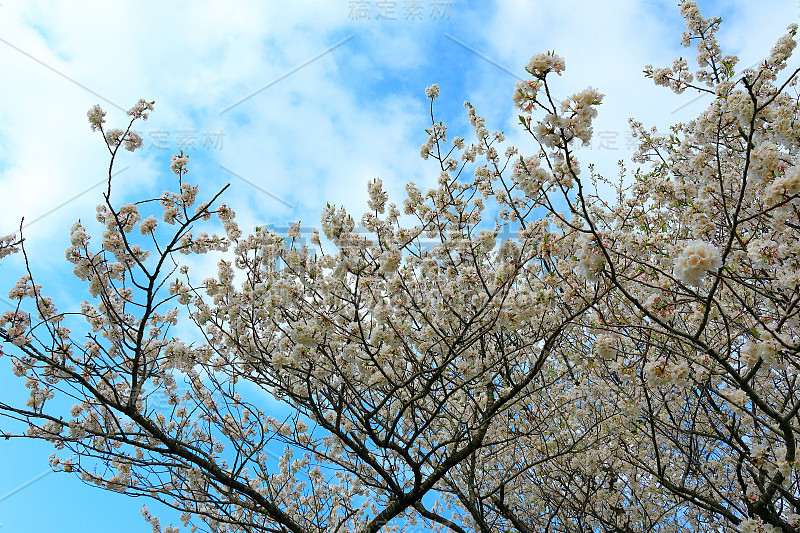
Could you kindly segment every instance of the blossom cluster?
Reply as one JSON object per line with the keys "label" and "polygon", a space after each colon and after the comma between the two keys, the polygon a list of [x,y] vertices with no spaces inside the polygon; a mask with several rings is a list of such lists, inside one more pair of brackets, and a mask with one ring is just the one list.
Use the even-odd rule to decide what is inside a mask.
{"label": "blossom cluster", "polygon": [[6,256],[19,251],[20,249],[20,241],[17,236],[12,234],[0,237],[0,259]]}
{"label": "blossom cluster", "polygon": [[545,54],[537,54],[532,57],[526,66],[526,71],[535,77],[542,79],[548,73],[552,71],[559,75],[565,70],[565,62],[563,58],[553,53],[549,52]]}
{"label": "blossom cluster", "polygon": [[721,267],[722,261],[719,249],[711,243],[699,241],[691,241],[685,246],[680,254],[676,258],[673,272],[676,277],[683,283],[690,286],[699,287],[703,279],[707,273],[716,271]]}

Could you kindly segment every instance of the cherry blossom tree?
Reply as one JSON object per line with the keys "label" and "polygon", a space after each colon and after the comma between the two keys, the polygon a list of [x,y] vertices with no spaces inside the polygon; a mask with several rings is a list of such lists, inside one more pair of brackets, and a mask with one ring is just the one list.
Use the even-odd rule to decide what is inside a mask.
{"label": "cherry blossom tree", "polygon": [[[62,313],[34,280],[35,259],[28,258],[21,234],[0,240],[0,256],[22,252],[28,271],[8,293],[17,306],[0,317],[3,349],[31,393],[26,406],[0,402],[1,414],[25,429],[5,436],[53,441],[52,467],[107,489],[152,498],[180,511],[183,527],[221,532],[428,531],[481,532],[800,531],[800,465],[797,458],[800,356],[800,184],[797,73],[784,74],[798,27],[792,24],[763,63],[736,73],[736,57],[723,55],[714,37],[721,20],[702,18],[693,2],[683,2],[684,46],[696,45],[698,70],[692,74],[683,58],[668,68],[645,68],[658,86],[711,93],[715,99],[701,116],[662,135],[630,122],[639,144],[632,173],[621,163],[618,181],[581,169],[575,145],[588,142],[603,94],[591,87],[556,103],[549,81],[566,67],[556,53],[538,54],[525,67],[531,78],[517,84],[513,100],[532,142],[529,155],[510,145],[467,103],[474,139],[448,138],[447,128],[434,117],[438,86],[429,87],[431,127],[419,154],[435,164],[439,184],[426,192],[410,182],[402,208],[390,202],[379,179],[369,183],[369,206],[359,223],[341,207],[326,206],[311,249],[302,244],[299,223],[282,235],[260,228],[245,236],[219,192],[197,205],[198,189],[186,181],[190,160],[182,152],[171,160],[178,187],[155,199],[119,205],[113,201],[111,172],[121,146],[133,152],[142,142],[130,127],[154,109],[142,99],[131,110],[127,129],[105,129],[105,112],[96,106],[87,114],[92,129],[101,131],[110,155],[108,186],[95,217],[106,228],[97,247],[80,221],[73,226],[67,256],[92,297],[78,311]],[[216,277],[194,280],[180,255],[220,254]],[[194,338],[180,340],[172,333],[180,317],[196,326]],[[291,416],[276,419],[267,412],[268,395],[291,409]],[[515,240],[498,238],[505,224],[518,228]],[[143,514],[157,532],[163,527],[145,508]]]}

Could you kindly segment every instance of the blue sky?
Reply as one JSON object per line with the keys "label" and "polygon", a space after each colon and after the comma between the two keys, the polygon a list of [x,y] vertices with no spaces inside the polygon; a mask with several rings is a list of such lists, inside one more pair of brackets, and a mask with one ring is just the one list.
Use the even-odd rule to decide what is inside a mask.
{"label": "blue sky", "polygon": [[[119,201],[154,197],[173,185],[168,168],[170,156],[181,149],[190,155],[190,180],[208,194],[231,182],[224,200],[238,212],[241,228],[303,220],[303,226],[316,226],[324,203],[344,205],[359,219],[366,206],[366,182],[381,177],[393,201],[401,204],[404,184],[412,180],[423,187],[436,181],[437,169],[417,156],[429,121],[425,87],[438,82],[442,94],[435,104],[437,119],[447,123],[451,137],[471,135],[462,102],[471,101],[492,130],[499,129],[524,153],[534,151],[530,141],[520,134],[511,102],[512,90],[531,54],[553,50],[566,59],[567,71],[554,85],[561,98],[593,85],[606,95],[594,127],[608,141],[585,148],[583,158],[611,177],[616,174],[615,162],[630,155],[627,120],[631,116],[661,129],[699,114],[708,101],[654,87],[642,74],[643,65],[667,66],[678,56],[692,54],[679,46],[682,21],[674,2],[657,0],[604,0],[447,2],[442,0],[244,2],[83,1],[78,3],[5,0],[0,4],[0,64],[4,69],[0,94],[0,190],[6,202],[0,212],[0,234],[11,233],[25,216],[27,244],[36,276],[63,311],[86,299],[86,290],[73,282],[64,255],[70,225],[79,218],[90,224],[101,195],[108,159],[100,137],[89,130],[85,112],[96,103],[108,110],[107,124],[123,126],[124,112],[140,98],[157,101],[151,119],[138,125],[145,147],[134,154],[123,153],[116,166],[115,196]],[[113,528],[119,532],[149,531],[138,512],[144,502],[158,515],[158,505],[86,487],[68,474],[47,474],[51,446],[45,443],[0,440],[0,533],[47,530],[68,532]],[[798,0],[699,1],[703,15],[724,17],[720,40],[726,52],[740,55],[742,68],[764,57],[789,23],[800,19]],[[3,400],[23,394],[6,358],[0,359],[0,390]],[[7,289],[22,271],[18,255],[0,262],[0,283]],[[197,277],[213,270],[213,263],[196,263]]]}

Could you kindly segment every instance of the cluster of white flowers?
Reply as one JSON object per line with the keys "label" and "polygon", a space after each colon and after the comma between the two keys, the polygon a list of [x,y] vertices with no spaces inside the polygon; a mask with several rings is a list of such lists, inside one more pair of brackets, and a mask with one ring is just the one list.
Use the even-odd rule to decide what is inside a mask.
{"label": "cluster of white flowers", "polygon": [[179,175],[185,174],[189,159],[189,155],[183,155],[183,152],[181,151],[180,155],[173,155],[171,159],[170,169],[176,174]]}
{"label": "cluster of white flowers", "polygon": [[[517,187],[530,198],[534,198],[541,192],[544,185],[553,179],[546,170],[542,168],[538,157],[524,157],[520,156],[514,163],[512,174],[512,179]],[[485,198],[488,196],[488,191],[481,191]],[[487,173],[485,177],[490,177]]]}
{"label": "cluster of white flowers", "polygon": [[427,98],[433,99],[439,96],[439,88],[437,84],[433,84],[425,89],[425,94]]}
{"label": "cluster of white flowers", "polygon": [[682,93],[686,90],[693,80],[693,75],[687,70],[687,61],[682,58],[676,60],[671,68],[655,68],[651,65],[645,66],[645,72],[647,76],[653,78],[656,85],[665,86],[670,88],[678,94]]}
{"label": "cluster of white flowers", "polygon": [[653,314],[665,320],[673,319],[675,308],[674,304],[665,293],[659,291],[648,296],[643,305],[646,310]]}
{"label": "cluster of white flowers", "polygon": [[800,165],[794,166],[781,176],[775,179],[765,190],[765,201],[769,204],[774,204],[788,197],[793,197],[800,194]]}
{"label": "cluster of white flowers", "polygon": [[772,179],[782,174],[787,168],[785,161],[786,156],[778,145],[772,142],[767,142],[757,147],[752,151],[751,166],[751,172],[764,183],[768,183]]}
{"label": "cluster of white flowers", "polygon": [[644,372],[649,384],[656,386],[666,386],[671,385],[684,386],[688,383],[690,368],[686,361],[682,361],[675,363],[662,360],[658,361],[648,361],[644,366]]}
{"label": "cluster of white flowers", "polygon": [[798,32],[798,23],[792,23],[787,27],[788,33],[782,36],[776,43],[772,49],[768,60],[770,68],[772,66],[772,72],[776,72],[785,68],[788,59],[797,45],[794,37]]}
{"label": "cluster of white flowers", "polygon": [[526,66],[526,70],[535,77],[541,79],[545,77],[547,73],[552,71],[559,75],[565,70],[565,62],[563,58],[553,53],[549,52],[545,54],[537,54],[532,57]]}
{"label": "cluster of white flowers", "polygon": [[758,336],[762,338],[755,342],[749,342],[741,348],[740,359],[744,364],[751,366],[755,364],[760,360],[765,364],[767,368],[774,368],[778,369],[782,368],[778,356],[781,349],[781,344],[776,338],[772,337],[761,328]]}
{"label": "cluster of white flowers", "polygon": [[149,102],[143,99],[139,99],[139,100],[132,108],[127,111],[127,114],[135,119],[147,120],[149,115],[148,116],[148,111],[152,111],[154,108],[155,101]]}
{"label": "cluster of white flowers", "polygon": [[581,237],[576,244],[581,247],[576,252],[576,256],[578,260],[578,273],[587,280],[591,282],[597,281],[599,273],[602,271],[606,261],[596,242],[591,238]]}
{"label": "cluster of white flowers", "polygon": [[720,393],[733,404],[740,407],[744,407],[744,406],[749,399],[745,391],[738,389],[726,389]]}
{"label": "cluster of white flowers", "polygon": [[158,224],[157,219],[152,215],[150,215],[141,222],[139,226],[141,234],[145,235],[153,233]]}
{"label": "cluster of white flowers", "polygon": [[761,519],[755,518],[745,518],[739,525],[740,533],[780,533],[781,530],[765,522]]}
{"label": "cluster of white flowers", "polygon": [[90,125],[92,131],[95,131],[99,129],[102,129],[102,125],[105,121],[105,117],[106,113],[99,105],[94,105],[87,113],[87,115]]}
{"label": "cluster of white flowers", "polygon": [[184,217],[183,211],[181,210],[179,196],[169,191],[164,191],[160,199],[160,203],[163,209],[162,218],[168,224],[173,225],[177,222],[182,221]]}
{"label": "cluster of white flowers", "polygon": [[716,229],[716,225],[710,216],[704,212],[700,212],[692,214],[691,228],[694,236],[699,239],[712,233]]}
{"label": "cluster of white flowers", "polygon": [[535,104],[538,92],[542,85],[540,81],[534,80],[520,80],[516,84],[512,100],[516,107],[527,113],[532,112]]}
{"label": "cluster of white flowers", "polygon": [[774,265],[778,262],[778,243],[772,239],[766,238],[753,238],[747,244],[747,256],[754,268],[768,268]]}
{"label": "cluster of white flowers", "polygon": [[603,334],[596,336],[594,348],[596,354],[602,359],[609,360],[615,357],[616,353],[616,343],[615,339],[612,335]]}
{"label": "cluster of white flowers", "polygon": [[[126,149],[131,152],[142,146],[142,137],[135,132],[129,129],[123,130],[115,128],[105,132],[104,136],[109,147],[112,151],[123,142]],[[98,105],[94,105],[87,113],[87,117],[92,131],[103,130],[103,125],[105,121],[106,112]],[[141,98],[135,106],[128,110],[127,113],[133,120],[140,119],[145,120],[149,117],[147,111],[152,111],[154,102],[148,102]]]}
{"label": "cluster of white flowers", "polygon": [[[563,166],[567,165],[560,151],[566,148],[565,143],[569,144],[576,138],[587,144],[592,137],[592,121],[597,115],[596,106],[601,103],[604,95],[590,87],[573,95],[561,102],[560,106],[561,114],[557,113],[554,108],[549,112],[545,113],[541,120],[533,127],[538,142],[544,147],[560,150],[552,155]],[[523,87],[516,93],[516,98],[523,109],[531,108],[535,94],[526,92]],[[571,172],[562,171],[561,174],[571,174]]]}
{"label": "cluster of white flowers", "polygon": [[387,274],[395,272],[399,267],[402,257],[402,253],[400,249],[396,248],[392,248],[384,252],[381,256],[380,267],[380,271]]}
{"label": "cluster of white flowers", "polygon": [[429,136],[425,144],[420,147],[420,155],[423,159],[427,159],[433,152],[434,147],[437,146],[438,141],[445,142],[447,137],[446,134],[446,127],[442,124],[433,124],[431,128],[425,129]]}
{"label": "cluster of white flowers", "polygon": [[27,334],[31,324],[30,315],[22,311],[5,311],[0,317],[0,328],[4,328],[12,343],[16,346],[22,346],[33,340]]}
{"label": "cluster of white flowers", "polygon": [[591,120],[597,116],[597,110],[595,106],[600,104],[604,96],[597,90],[590,87],[580,92],[573,95],[561,102],[560,106],[563,116],[560,120],[560,126],[562,130],[562,134],[569,140],[573,138],[578,138],[585,144],[589,143],[592,133]]}
{"label": "cluster of white flowers", "polygon": [[690,286],[699,287],[703,279],[707,273],[719,269],[722,265],[722,259],[718,248],[714,245],[710,243],[701,241],[689,241],[675,260],[673,275],[683,283]]}
{"label": "cluster of white flowers", "polygon": [[129,202],[121,205],[114,220],[123,231],[123,232],[128,233],[132,232],[141,219],[141,215],[139,211],[138,206]]}
{"label": "cluster of white flowers", "polygon": [[235,219],[236,215],[235,211],[224,203],[219,205],[216,211],[218,218],[222,224],[227,236],[230,241],[236,241],[242,234],[242,233]]}
{"label": "cluster of white flowers", "polygon": [[106,131],[105,138],[111,150],[116,149],[123,142],[125,149],[132,152],[141,147],[144,140],[136,132],[130,131],[124,131],[117,128]]}
{"label": "cluster of white flowers", "polygon": [[19,251],[20,240],[15,234],[0,237],[0,259],[6,256]]}
{"label": "cluster of white flowers", "polygon": [[382,186],[382,180],[377,178],[368,183],[368,190],[369,196],[368,207],[372,210],[380,214],[384,213],[385,207],[388,197]]}

